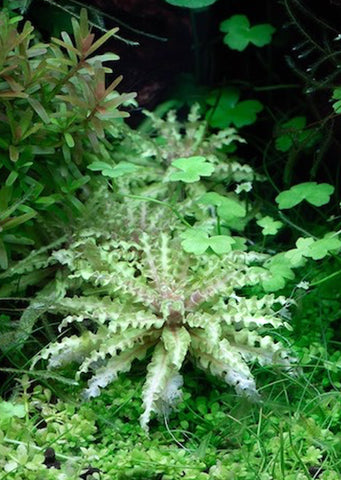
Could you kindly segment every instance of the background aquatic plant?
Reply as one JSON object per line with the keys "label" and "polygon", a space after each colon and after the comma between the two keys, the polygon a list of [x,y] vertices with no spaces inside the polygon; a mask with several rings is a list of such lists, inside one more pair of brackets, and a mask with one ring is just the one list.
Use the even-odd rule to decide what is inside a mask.
{"label": "background aquatic plant", "polygon": [[[30,246],[41,242],[36,221],[26,222],[35,217],[42,223],[48,218],[72,223],[72,215],[78,216],[83,208],[80,198],[90,179],[85,152],[94,150],[100,159],[101,151],[100,146],[108,135],[115,136],[115,120],[129,115],[117,108],[122,104],[132,99],[135,94],[119,94],[116,88],[121,80],[120,76],[106,85],[107,74],[113,71],[105,63],[116,61],[119,57],[111,52],[96,55],[98,50],[118,29],[114,28],[96,40],[88,22],[86,10],[82,10],[80,21],[72,18],[73,36],[63,31],[61,38],[54,38],[48,43],[42,43],[29,21],[20,26],[22,17],[10,15],[5,9],[0,12],[0,173],[3,180],[1,191],[0,267],[6,270],[11,256],[15,258],[28,252]],[[40,228],[41,236],[45,234],[45,228]]]}

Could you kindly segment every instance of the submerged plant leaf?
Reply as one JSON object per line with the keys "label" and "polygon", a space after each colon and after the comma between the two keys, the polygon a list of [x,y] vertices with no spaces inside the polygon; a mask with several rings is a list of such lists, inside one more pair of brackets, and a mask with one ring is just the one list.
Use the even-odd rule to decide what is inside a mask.
{"label": "submerged plant leaf", "polygon": [[331,196],[335,190],[333,186],[329,184],[325,183],[318,184],[315,182],[306,182],[304,183],[298,184],[292,187],[288,190],[283,191],[276,197],[276,201],[279,205],[279,209],[286,209],[294,207],[300,203],[305,200],[315,206],[321,206],[329,202]]}
{"label": "submerged plant leaf", "polygon": [[303,149],[307,149],[313,146],[320,140],[321,136],[317,130],[312,128],[306,128],[307,121],[305,116],[297,116],[284,123],[280,124],[278,128],[278,135],[275,142],[276,149],[283,152],[288,152],[292,147]]}
{"label": "submerged plant leaf", "polygon": [[[73,36],[64,31],[59,38],[45,44],[39,42],[39,35],[29,21],[20,24],[21,17],[15,17],[5,8],[0,11],[1,76],[0,83],[0,169],[7,186],[13,186],[13,194],[10,207],[17,206],[19,211],[9,215],[7,209],[0,209],[0,266],[4,269],[11,265],[11,260],[24,257],[27,251],[8,239],[25,237],[39,243],[49,229],[48,223],[63,219],[70,226],[75,223],[83,207],[79,196],[81,188],[86,194],[82,196],[82,200],[91,194],[91,189],[82,189],[91,177],[85,175],[89,163],[88,155],[95,154],[98,161],[107,160],[113,148],[105,137],[117,138],[124,127],[119,121],[115,127],[115,118],[126,116],[118,107],[133,97],[129,94],[120,94],[116,88],[121,80],[120,75],[108,85],[106,76],[110,70],[102,63],[118,59],[117,55],[111,52],[96,55],[97,51],[118,29],[112,29],[97,39],[97,33],[92,33],[86,10],[81,8],[79,21],[76,15],[72,17]],[[134,168],[122,163],[118,165],[111,165],[104,172],[114,179]],[[10,228],[13,233],[12,238],[6,233]]]}
{"label": "submerged plant leaf", "polygon": [[337,101],[333,103],[333,108],[336,114],[337,112],[337,114],[341,113],[341,87],[338,87],[333,90],[332,100],[333,99],[337,100]]}
{"label": "submerged plant leaf", "polygon": [[258,47],[262,47],[265,45],[270,43],[275,29],[271,24],[261,24],[251,27],[248,18],[244,15],[235,15],[225,20],[220,25],[220,30],[227,33],[224,38],[224,43],[234,50],[242,51],[251,43]]}
{"label": "submerged plant leaf", "polygon": [[172,161],[171,165],[182,171],[172,173],[169,177],[170,181],[182,181],[186,183],[191,183],[199,181],[201,176],[205,176],[206,177],[211,176],[214,171],[214,167],[205,157],[199,156],[194,156],[186,158],[179,158]]}
{"label": "submerged plant leaf", "polygon": [[265,235],[276,235],[279,230],[283,225],[283,223],[279,221],[274,220],[272,217],[266,216],[257,221],[257,223],[261,228],[262,226],[262,234]]}
{"label": "submerged plant leaf", "polygon": [[12,417],[23,418],[24,418],[26,414],[25,405],[20,403],[16,404],[9,401],[0,400],[0,425],[4,422],[6,422],[12,418]]}
{"label": "submerged plant leaf", "polygon": [[112,178],[117,178],[124,175],[132,173],[138,170],[138,166],[128,162],[122,161],[115,165],[111,165],[103,161],[96,161],[89,165],[88,168],[93,171],[99,171],[105,176]]}
{"label": "submerged plant leaf", "polygon": [[0,237],[0,268],[4,270],[7,269],[8,265],[8,257],[6,248],[4,243],[2,239]]}
{"label": "submerged plant leaf", "polygon": [[207,99],[207,103],[212,107],[208,112],[206,116],[210,125],[215,128],[226,128],[232,124],[237,127],[241,127],[252,124],[256,121],[258,113],[263,109],[263,105],[258,100],[246,100],[239,102],[240,93],[238,88],[228,87],[221,90],[213,91]]}
{"label": "submerged plant leaf", "polygon": [[291,263],[295,266],[302,261],[303,257],[310,258],[314,260],[319,260],[325,257],[332,252],[337,250],[341,248],[341,241],[335,232],[329,232],[322,238],[317,240],[310,237],[306,238],[299,238],[296,242],[296,248],[292,249],[285,253],[285,257],[289,259]]}
{"label": "submerged plant leaf", "polygon": [[207,251],[208,248],[210,248],[217,254],[223,254],[228,253],[232,250],[232,246],[237,242],[231,237],[226,235],[218,235],[209,237],[208,233],[198,228],[193,228],[185,230],[180,236],[183,239],[181,243],[185,251],[196,255],[200,255]]}
{"label": "submerged plant leaf", "polygon": [[294,265],[291,264],[285,256],[284,252],[274,256],[266,262],[265,266],[268,270],[270,275],[262,281],[263,288],[268,292],[275,292],[282,289],[286,284],[288,280],[292,280],[296,277],[293,271]]}
{"label": "submerged plant leaf", "polygon": [[181,7],[192,8],[194,9],[206,7],[216,2],[218,0],[164,0],[168,3],[172,5]]}
{"label": "submerged plant leaf", "polygon": [[227,222],[235,218],[243,218],[246,214],[246,210],[245,206],[239,199],[235,199],[232,197],[223,196],[215,192],[208,192],[199,199],[199,203],[207,205],[213,205],[217,207],[217,213],[219,217]]}
{"label": "submerged plant leaf", "polygon": [[196,255],[200,255],[204,253],[210,246],[209,237],[208,233],[202,230],[195,228],[188,229],[180,235],[182,239],[183,239],[181,243],[183,247],[186,252],[193,253]]}
{"label": "submerged plant leaf", "polygon": [[328,255],[330,252],[338,250],[341,248],[341,240],[335,236],[335,232],[329,232],[324,238],[316,240],[310,247],[309,251],[309,255],[312,259],[317,260],[321,259]]}

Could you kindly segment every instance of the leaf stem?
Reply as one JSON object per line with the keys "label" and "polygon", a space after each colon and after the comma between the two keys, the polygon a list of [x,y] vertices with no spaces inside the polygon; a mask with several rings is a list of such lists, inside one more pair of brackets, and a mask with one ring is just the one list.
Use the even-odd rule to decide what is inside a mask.
{"label": "leaf stem", "polygon": [[326,281],[331,280],[329,279],[333,278],[338,275],[341,274],[341,270],[339,270],[321,279],[316,281],[317,282],[310,283],[310,287],[311,286],[313,287],[325,282]]}

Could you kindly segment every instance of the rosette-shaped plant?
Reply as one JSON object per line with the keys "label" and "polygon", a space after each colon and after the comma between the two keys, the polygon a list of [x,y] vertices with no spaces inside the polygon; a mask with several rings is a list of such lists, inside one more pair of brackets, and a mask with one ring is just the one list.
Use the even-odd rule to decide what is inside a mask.
{"label": "rosette-shaped plant", "polygon": [[[143,391],[144,412],[141,418],[142,427],[147,428],[152,412],[166,414],[181,396],[182,377],[179,372],[186,358],[193,360],[196,365],[221,378],[239,393],[257,399],[255,381],[247,363],[257,362],[261,365],[276,364],[288,368],[291,358],[282,345],[271,337],[271,329],[287,325],[281,318],[280,312],[288,302],[287,298],[270,295],[245,297],[242,288],[257,284],[267,272],[259,266],[267,256],[254,252],[233,251],[221,256],[207,253],[201,256],[190,255],[181,248],[178,237],[161,219],[164,210],[158,207],[151,212],[142,207],[137,218],[132,216],[123,224],[119,214],[121,206],[117,204],[115,217],[121,227],[120,236],[113,232],[103,234],[104,229],[90,229],[81,231],[67,249],[59,250],[52,254],[52,260],[65,266],[67,295],[46,305],[50,312],[66,315],[60,328],[76,323],[81,333],[65,337],[59,342],[50,344],[37,358],[49,359],[49,368],[57,368],[74,361],[80,363],[78,374],[91,374],[86,392],[89,397],[99,395],[100,389],[116,379],[120,373],[129,371],[134,360],[152,354]],[[125,224],[126,234],[121,236],[123,226]]]}

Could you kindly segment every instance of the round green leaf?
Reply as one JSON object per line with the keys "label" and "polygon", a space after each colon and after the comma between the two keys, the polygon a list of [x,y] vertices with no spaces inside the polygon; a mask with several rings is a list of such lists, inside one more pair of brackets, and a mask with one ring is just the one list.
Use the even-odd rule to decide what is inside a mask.
{"label": "round green leaf", "polygon": [[182,7],[195,9],[196,8],[201,8],[209,6],[216,2],[218,0],[164,0],[168,3],[172,5]]}
{"label": "round green leaf", "polygon": [[223,254],[228,253],[232,250],[232,246],[235,242],[235,240],[231,237],[224,235],[216,235],[218,236],[213,236],[209,238],[209,243],[211,248],[215,253],[219,254]]}
{"label": "round green leaf", "polygon": [[217,213],[222,220],[228,221],[234,218],[243,218],[246,214],[246,210],[244,205],[238,200],[234,199],[230,197],[225,197],[215,192],[208,192],[201,197],[199,201],[200,203],[208,205],[215,205],[217,208]]}
{"label": "round green leaf", "polygon": [[254,45],[258,47],[262,47],[270,43],[271,41],[272,36],[275,31],[275,29],[272,25],[268,24],[261,24],[255,26],[250,29],[249,36],[250,42],[254,44]]}
{"label": "round green leaf", "polygon": [[182,245],[185,251],[190,253],[194,253],[195,255],[199,255],[204,253],[210,245],[207,233],[199,229],[192,228],[187,230],[181,234],[182,241]]}

